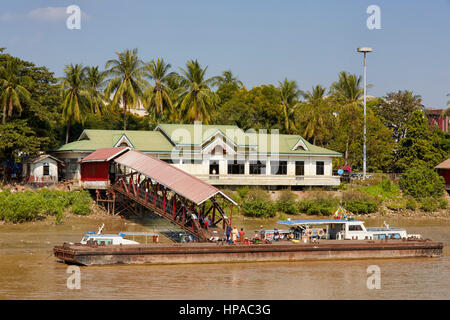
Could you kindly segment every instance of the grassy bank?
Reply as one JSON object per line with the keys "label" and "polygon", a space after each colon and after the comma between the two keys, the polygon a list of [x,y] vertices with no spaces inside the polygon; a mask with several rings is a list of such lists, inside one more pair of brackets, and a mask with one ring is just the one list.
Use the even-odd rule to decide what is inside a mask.
{"label": "grassy bank", "polygon": [[9,190],[3,190],[0,194],[0,219],[6,222],[17,223],[41,219],[47,216],[54,216],[56,223],[61,223],[65,213],[72,213],[78,215],[89,215],[93,209],[93,201],[89,193],[83,190],[75,191],[69,191],[51,190],[43,188],[35,191],[27,190],[23,192],[12,192]]}

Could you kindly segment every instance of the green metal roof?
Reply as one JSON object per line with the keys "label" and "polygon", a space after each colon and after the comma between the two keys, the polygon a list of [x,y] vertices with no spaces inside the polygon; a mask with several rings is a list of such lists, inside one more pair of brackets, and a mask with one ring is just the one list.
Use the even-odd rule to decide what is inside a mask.
{"label": "green metal roof", "polygon": [[132,147],[140,151],[169,152],[173,149],[173,145],[159,132],[154,131],[112,130],[107,130],[85,129],[81,135],[78,141],[71,142],[60,147],[57,151],[89,151],[104,148],[109,148],[114,147],[117,142],[124,136],[132,143]]}
{"label": "green metal roof", "polygon": [[[174,143],[186,145],[186,144],[193,145],[199,145],[219,131],[225,136],[227,137],[236,144],[241,145],[245,145],[245,134],[243,130],[234,125],[212,125],[174,124],[160,124],[154,129],[156,130],[161,129]],[[186,138],[184,142],[181,137]],[[198,132],[194,131],[198,128]]]}
{"label": "green metal roof", "polygon": [[[299,135],[293,135],[279,134],[277,139],[273,141],[270,132],[266,136],[255,133],[246,133],[241,129],[233,125],[204,125],[198,126],[199,132],[194,133],[196,125],[188,124],[159,124],[155,131],[111,130],[103,130],[85,129],[78,140],[61,146],[57,151],[87,151],[96,150],[102,148],[110,148],[115,146],[123,136],[131,143],[133,148],[145,152],[171,152],[174,146],[168,138],[172,140],[174,144],[189,145],[201,145],[206,142],[215,134],[219,131],[236,145],[243,146],[256,146],[256,153],[272,153],[304,155],[320,155],[341,156],[340,153],[320,147],[311,144]],[[307,150],[300,148],[293,150],[294,146],[298,143],[305,146]]]}

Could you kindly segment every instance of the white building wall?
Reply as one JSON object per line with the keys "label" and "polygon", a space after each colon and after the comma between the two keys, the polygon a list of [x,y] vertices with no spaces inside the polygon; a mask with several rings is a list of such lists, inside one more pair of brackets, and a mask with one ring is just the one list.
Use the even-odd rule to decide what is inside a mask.
{"label": "white building wall", "polygon": [[[43,182],[48,180],[57,182],[58,180],[58,169],[57,162],[51,159],[47,158],[42,161],[37,163],[31,164],[31,170],[30,175],[34,177],[34,181],[39,182]],[[48,164],[49,166],[49,174],[48,176],[44,176],[44,164]]]}

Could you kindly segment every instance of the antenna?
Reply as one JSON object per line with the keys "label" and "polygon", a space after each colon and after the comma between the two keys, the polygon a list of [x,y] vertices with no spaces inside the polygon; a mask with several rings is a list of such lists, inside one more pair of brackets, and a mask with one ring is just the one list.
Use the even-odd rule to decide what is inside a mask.
{"label": "antenna", "polygon": [[101,234],[104,227],[104,222],[101,227],[99,229],[97,233],[98,235]]}

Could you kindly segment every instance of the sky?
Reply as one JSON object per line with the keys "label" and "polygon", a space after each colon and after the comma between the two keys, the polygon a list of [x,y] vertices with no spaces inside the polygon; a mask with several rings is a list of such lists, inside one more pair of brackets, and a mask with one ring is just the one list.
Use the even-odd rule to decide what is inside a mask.
{"label": "sky", "polygon": [[[145,0],[81,0],[61,1],[20,0],[2,2],[0,9],[0,47],[7,47],[6,52],[39,65],[43,65],[60,77],[66,64],[99,65],[102,69],[107,60],[115,58],[115,52],[137,48],[141,60],[148,61],[160,57],[171,64],[173,71],[178,71],[189,59],[197,59],[202,66],[208,66],[207,76],[214,76],[230,68],[248,88],[263,84],[276,85],[285,78],[296,81],[300,89],[307,90],[318,84],[328,88],[338,77],[338,72],[345,71],[359,75],[363,74],[363,56],[356,51],[357,47],[368,46],[374,49],[367,57],[367,82],[373,86],[368,91],[368,95],[383,96],[392,91],[409,90],[422,97],[426,108],[443,108],[450,99],[447,95],[450,91],[450,0],[417,1],[413,0],[368,1],[362,0],[331,1],[281,0],[167,0],[163,1]],[[77,5],[81,10],[80,29],[68,29],[66,22],[70,15],[65,12],[69,5]],[[374,11],[366,12],[370,5],[378,5],[380,28],[368,29],[367,20],[374,23]]]}

